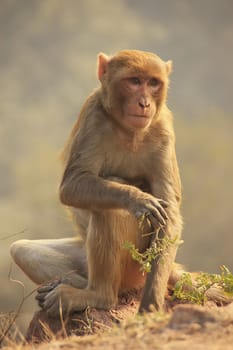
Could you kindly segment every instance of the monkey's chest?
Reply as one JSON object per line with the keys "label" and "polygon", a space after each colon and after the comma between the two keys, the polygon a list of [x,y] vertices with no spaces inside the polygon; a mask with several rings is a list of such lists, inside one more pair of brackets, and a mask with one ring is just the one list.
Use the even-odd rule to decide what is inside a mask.
{"label": "monkey's chest", "polygon": [[149,193],[148,168],[150,170],[151,162],[146,154],[138,154],[140,153],[135,154],[132,152],[114,152],[114,154],[109,153],[105,153],[104,161],[103,162],[103,166],[101,170],[100,176],[104,178],[115,177],[121,179],[127,183],[135,186]]}

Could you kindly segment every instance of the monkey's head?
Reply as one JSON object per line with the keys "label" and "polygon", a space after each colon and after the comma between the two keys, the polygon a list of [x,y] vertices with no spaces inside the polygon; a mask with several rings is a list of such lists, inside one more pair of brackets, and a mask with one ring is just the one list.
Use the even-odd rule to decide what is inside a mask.
{"label": "monkey's head", "polygon": [[115,56],[110,57],[102,53],[98,54],[98,77],[102,86],[102,103],[107,113],[119,124],[125,129],[135,131],[147,129],[159,114],[161,108],[166,99],[169,77],[172,67],[172,61],[165,62],[156,55],[152,53],[134,50],[126,50],[118,52]]}

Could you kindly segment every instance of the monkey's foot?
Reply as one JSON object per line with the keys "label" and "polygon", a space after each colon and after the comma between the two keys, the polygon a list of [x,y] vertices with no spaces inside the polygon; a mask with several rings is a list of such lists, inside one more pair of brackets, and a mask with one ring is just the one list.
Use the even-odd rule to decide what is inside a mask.
{"label": "monkey's foot", "polygon": [[79,289],[75,288],[70,285],[62,284],[58,284],[54,289],[54,285],[50,285],[52,289],[50,289],[49,285],[39,288],[37,297],[36,297],[39,302],[40,307],[47,312],[47,314],[51,317],[65,316],[77,311],[82,311],[89,307],[94,308],[109,309],[114,305],[114,301],[110,299],[108,300],[104,299],[103,297],[99,297],[95,291],[87,289]]}
{"label": "monkey's foot", "polygon": [[54,340],[54,335],[58,335],[60,337],[67,337],[67,335],[73,335],[75,334],[79,336],[96,333],[101,333],[112,327],[122,321],[131,317],[137,313],[139,304],[140,293],[134,291],[130,293],[126,293],[120,297],[117,307],[109,310],[103,310],[92,308],[88,308],[84,311],[75,312],[63,318],[63,322],[60,316],[56,318],[49,316],[47,312],[42,309],[34,314],[27,331],[26,338],[27,342],[35,342],[37,343],[50,340],[50,336]]}

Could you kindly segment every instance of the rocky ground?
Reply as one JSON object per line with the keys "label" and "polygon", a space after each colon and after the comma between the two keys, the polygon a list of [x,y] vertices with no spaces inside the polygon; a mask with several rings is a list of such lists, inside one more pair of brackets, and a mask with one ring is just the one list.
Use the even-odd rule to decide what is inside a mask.
{"label": "rocky ground", "polygon": [[33,350],[36,344],[38,350],[53,349],[71,350],[78,349],[105,349],[141,349],[176,350],[188,349],[223,350],[233,349],[233,303],[222,307],[218,307],[214,304],[209,302],[205,306],[201,306],[188,304],[181,304],[173,306],[166,315],[159,315],[155,313],[150,313],[143,316],[136,315],[138,307],[138,299],[134,296],[126,300],[122,299],[120,304],[117,309],[109,311],[88,310],[84,313],[80,313],[75,315],[71,318],[62,322],[49,319],[43,312],[38,312],[34,317],[29,327],[27,335],[27,343],[16,345],[11,343],[5,348],[17,350]]}

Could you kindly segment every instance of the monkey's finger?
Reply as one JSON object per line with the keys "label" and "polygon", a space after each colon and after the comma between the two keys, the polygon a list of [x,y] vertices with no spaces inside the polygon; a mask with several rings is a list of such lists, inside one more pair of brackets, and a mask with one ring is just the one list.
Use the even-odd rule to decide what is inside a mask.
{"label": "monkey's finger", "polygon": [[43,285],[37,289],[37,292],[40,293],[47,292],[47,293],[51,291],[57,287],[60,283],[60,280],[56,280],[54,281],[53,281],[45,285]]}
{"label": "monkey's finger", "polygon": [[53,290],[55,287],[50,285],[44,285],[46,286],[39,287],[37,290],[38,293],[47,293]]}
{"label": "monkey's finger", "polygon": [[163,208],[167,208],[169,205],[170,204],[166,201],[162,199],[158,199],[158,201]]}
{"label": "monkey's finger", "polygon": [[161,226],[156,218],[151,214],[150,213],[147,217],[149,220],[153,228],[156,229],[160,227],[161,227]]}
{"label": "monkey's finger", "polygon": [[46,292],[42,293],[38,293],[35,298],[38,302],[43,301],[44,301],[47,294]]}
{"label": "monkey's finger", "polygon": [[164,226],[166,224],[165,220],[161,217],[158,211],[157,210],[157,214],[154,210],[155,209],[151,209],[149,215],[148,213],[147,217],[150,221],[153,227],[156,228],[160,226]]}
{"label": "monkey's finger", "polygon": [[47,310],[56,302],[57,294],[58,293],[54,292],[54,290],[52,291],[46,295],[43,303],[43,308]]}
{"label": "monkey's finger", "polygon": [[43,310],[44,306],[44,303],[42,301],[38,301],[39,308],[40,306]]}
{"label": "monkey's finger", "polygon": [[156,209],[159,210],[160,213],[162,217],[166,220],[168,219],[168,216],[166,210],[165,211],[164,207],[161,206],[159,202],[159,205],[158,202],[154,202]]}
{"label": "monkey's finger", "polygon": [[161,215],[160,211],[156,206],[156,208],[151,206],[150,208],[149,206],[150,214],[152,214],[158,222],[160,224],[163,226],[167,225],[166,224],[166,221],[164,217]]}

